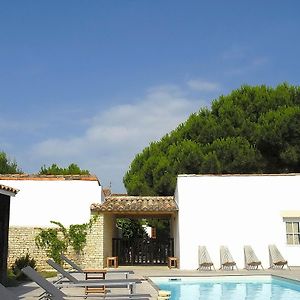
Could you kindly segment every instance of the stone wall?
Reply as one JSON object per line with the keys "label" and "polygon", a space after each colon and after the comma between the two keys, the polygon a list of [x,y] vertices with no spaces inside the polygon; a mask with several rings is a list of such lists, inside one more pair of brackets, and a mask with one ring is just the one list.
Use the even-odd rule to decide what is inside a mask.
{"label": "stone wall", "polygon": [[[101,268],[105,267],[106,256],[111,255],[111,234],[112,218],[111,216],[105,216],[100,213],[87,236],[87,243],[82,253],[78,254],[71,248],[68,249],[66,256],[73,260],[83,268]],[[22,257],[28,253],[30,257],[35,259],[39,270],[54,270],[45,262],[48,258],[44,250],[37,247],[35,243],[35,237],[39,232],[39,228],[31,227],[9,227],[9,234],[8,257],[8,268],[14,263],[16,259]],[[105,228],[109,231],[104,234],[104,223],[106,224]],[[104,244],[106,249],[104,254]]]}
{"label": "stone wall", "polygon": [[46,261],[48,259],[46,254],[43,250],[38,248],[35,243],[35,237],[39,232],[39,228],[29,227],[10,227],[9,230],[8,254],[8,267],[9,269],[16,259],[26,255],[28,253],[30,257],[35,259],[37,264],[37,268],[41,270],[47,269],[49,267]]}
{"label": "stone wall", "polygon": [[108,256],[112,256],[112,239],[116,233],[114,227],[115,229],[115,218],[112,214],[94,213],[98,215],[97,221],[93,225],[91,232],[87,238],[87,243],[84,251],[85,255],[85,268],[106,268],[106,259]]}
{"label": "stone wall", "polygon": [[104,231],[103,224],[103,214],[99,214],[88,235],[87,236],[87,242],[85,247],[83,251],[83,255],[79,256],[75,254],[74,260],[84,268],[103,268],[103,229]]}

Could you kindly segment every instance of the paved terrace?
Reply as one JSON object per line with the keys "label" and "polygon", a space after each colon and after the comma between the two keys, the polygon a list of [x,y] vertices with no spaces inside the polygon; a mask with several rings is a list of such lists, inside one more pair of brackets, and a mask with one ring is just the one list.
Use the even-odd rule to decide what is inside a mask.
{"label": "paved terrace", "polygon": [[[150,299],[157,299],[157,289],[147,277],[158,276],[160,277],[165,276],[169,277],[182,276],[224,276],[239,275],[243,276],[250,275],[274,275],[289,279],[297,280],[300,281],[300,267],[291,267],[291,271],[286,269],[282,270],[272,270],[268,269],[264,270],[252,270],[248,271],[244,269],[231,271],[232,270],[220,271],[192,271],[173,269],[169,269],[166,267],[119,267],[118,270],[133,270],[135,274],[129,275],[133,278],[142,278],[142,284],[137,284],[137,292],[150,294],[152,298]],[[41,294],[43,290],[33,283],[29,282],[16,287],[8,287],[14,294],[22,297],[26,297],[26,299],[37,299],[37,296]],[[84,288],[65,288],[61,290],[68,295],[68,299],[82,299],[77,296],[81,295],[83,300],[84,294]],[[125,293],[127,290],[114,288],[109,290],[113,293]],[[120,275],[107,275],[107,278],[120,278]],[[95,293],[95,297],[91,295],[86,299],[100,299]],[[54,278],[49,280],[52,281],[56,279]]]}

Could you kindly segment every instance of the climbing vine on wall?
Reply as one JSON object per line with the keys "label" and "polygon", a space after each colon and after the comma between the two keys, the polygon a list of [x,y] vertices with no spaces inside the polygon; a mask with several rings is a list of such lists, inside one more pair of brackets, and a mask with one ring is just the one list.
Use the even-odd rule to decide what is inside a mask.
{"label": "climbing vine on wall", "polygon": [[90,219],[88,223],[80,224],[73,224],[69,226],[69,228],[64,227],[62,223],[55,221],[50,222],[58,227],[44,229],[40,228],[40,231],[35,238],[35,242],[38,247],[44,249],[49,257],[50,257],[57,263],[61,264],[61,259],[60,255],[65,252],[66,252],[69,245],[74,249],[76,253],[82,252],[86,244],[86,237],[92,226],[97,220],[97,214]]}

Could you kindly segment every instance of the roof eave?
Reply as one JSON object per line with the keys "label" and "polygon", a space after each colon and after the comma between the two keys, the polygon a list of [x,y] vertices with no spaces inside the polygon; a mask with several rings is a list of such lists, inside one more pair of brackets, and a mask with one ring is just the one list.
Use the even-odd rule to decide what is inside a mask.
{"label": "roof eave", "polygon": [[0,193],[11,197],[15,197],[16,195],[19,191],[20,190],[15,190],[15,188],[12,192],[12,190],[0,189]]}

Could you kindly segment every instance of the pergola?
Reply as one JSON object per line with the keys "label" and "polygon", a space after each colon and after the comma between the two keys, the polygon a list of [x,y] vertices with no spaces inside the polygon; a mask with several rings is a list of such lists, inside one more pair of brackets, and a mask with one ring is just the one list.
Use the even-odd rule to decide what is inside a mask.
{"label": "pergola", "polygon": [[[125,195],[113,194],[105,197],[105,201],[101,203],[91,205],[91,212],[94,214],[99,214],[104,217],[103,228],[103,233],[104,237],[103,241],[103,256],[119,256],[119,260],[124,264],[167,264],[167,256],[173,256],[174,250],[174,221],[176,218],[178,210],[178,206],[173,196],[131,196]],[[135,241],[134,245],[128,243],[128,241],[117,236],[117,232],[115,224],[118,218],[141,219],[166,219],[170,221],[170,238],[163,241],[161,240],[150,239],[146,243]]]}

